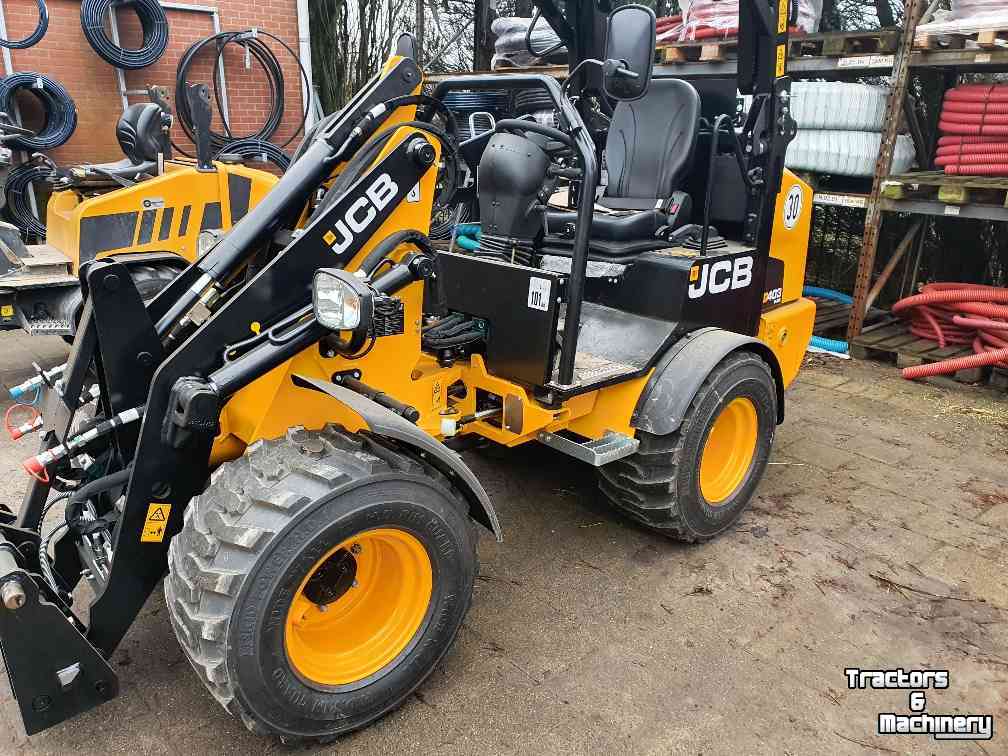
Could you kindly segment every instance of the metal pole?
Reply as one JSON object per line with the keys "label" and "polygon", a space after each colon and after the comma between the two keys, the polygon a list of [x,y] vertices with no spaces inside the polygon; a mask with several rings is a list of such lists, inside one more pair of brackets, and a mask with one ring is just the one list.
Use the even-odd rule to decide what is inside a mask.
{"label": "metal pole", "polygon": [[874,268],[882,220],[881,197],[882,183],[891,173],[895,145],[909,77],[909,65],[916,28],[923,9],[924,0],[907,0],[901,41],[895,57],[892,87],[885,115],[880,153],[876,165],[871,194],[867,200],[865,220],[865,233],[860,254],[852,307],[847,332],[848,342],[861,334],[866,312],[866,304]]}
{"label": "metal pole", "polygon": [[[11,50],[5,47],[2,50],[5,73],[7,77],[14,73]],[[34,185],[29,185],[29,206],[32,212],[37,218],[42,218],[39,214],[37,200]],[[4,6],[2,0],[0,0],[0,35],[5,39],[9,38],[6,25]],[[15,123],[20,126],[23,125],[21,117],[20,109],[15,99],[13,106],[13,114]],[[19,161],[22,163],[26,162],[26,157],[23,151],[18,151]]]}
{"label": "metal pole", "polygon": [[[125,75],[123,69],[115,67],[117,81],[123,109],[125,111],[129,107],[129,103]],[[108,12],[110,24],[111,38],[116,47],[120,47],[120,40],[116,14],[116,5],[111,5]]]}

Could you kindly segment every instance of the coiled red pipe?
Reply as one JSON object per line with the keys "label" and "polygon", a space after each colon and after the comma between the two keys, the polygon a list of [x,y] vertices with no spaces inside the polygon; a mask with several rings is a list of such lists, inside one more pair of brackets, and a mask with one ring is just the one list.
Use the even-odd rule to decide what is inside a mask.
{"label": "coiled red pipe", "polygon": [[939,124],[941,136],[934,165],[950,175],[1008,176],[1008,85],[966,84],[955,88],[946,93]]}
{"label": "coiled red pipe", "polygon": [[909,319],[909,331],[918,337],[935,341],[943,348],[949,345],[970,345],[976,354],[903,369],[903,378],[912,379],[952,373],[962,370],[995,365],[1008,369],[1008,304],[1008,289],[975,284],[935,283],[924,286],[921,293],[901,300],[893,306],[893,312]]}

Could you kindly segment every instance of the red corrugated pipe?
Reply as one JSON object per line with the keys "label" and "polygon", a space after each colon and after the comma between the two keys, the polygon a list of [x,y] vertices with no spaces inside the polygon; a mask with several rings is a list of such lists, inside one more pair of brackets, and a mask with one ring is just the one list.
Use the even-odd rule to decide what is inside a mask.
{"label": "red corrugated pipe", "polygon": [[1008,176],[1008,162],[977,165],[964,165],[944,166],[945,174],[952,175],[979,176]]}
{"label": "red corrugated pipe", "polygon": [[971,136],[953,135],[939,137],[938,147],[946,147],[956,145],[975,145],[999,143],[1005,142],[1006,140],[996,137]]}
{"label": "red corrugated pipe", "polygon": [[918,337],[936,341],[942,349],[948,345],[971,345],[976,354],[963,357],[902,369],[903,378],[911,379],[952,373],[962,370],[993,365],[1008,368],[1008,301],[1008,289],[975,284],[935,283],[924,286],[919,294],[901,300],[893,306],[893,312],[910,319],[909,331]]}

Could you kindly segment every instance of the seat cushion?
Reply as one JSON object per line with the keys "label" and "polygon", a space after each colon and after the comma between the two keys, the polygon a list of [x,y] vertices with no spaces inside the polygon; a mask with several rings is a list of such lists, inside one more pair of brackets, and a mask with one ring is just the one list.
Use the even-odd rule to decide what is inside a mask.
{"label": "seat cushion", "polygon": [[[657,230],[667,223],[667,215],[651,208],[650,210],[612,214],[596,212],[592,219],[592,239],[621,242],[653,239]],[[576,225],[577,213],[569,211],[551,210],[547,212],[548,234],[573,238],[573,230]]]}

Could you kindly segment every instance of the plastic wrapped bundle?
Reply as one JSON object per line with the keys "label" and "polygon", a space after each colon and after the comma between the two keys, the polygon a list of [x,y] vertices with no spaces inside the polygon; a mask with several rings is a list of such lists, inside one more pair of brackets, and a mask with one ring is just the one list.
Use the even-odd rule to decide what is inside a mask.
{"label": "plastic wrapped bundle", "polygon": [[[842,176],[863,177],[873,176],[881,144],[881,134],[877,132],[832,130],[799,130],[796,139],[789,145],[785,161],[786,166],[791,169]],[[912,140],[908,135],[899,135],[896,142],[892,170],[894,174],[904,173],[912,167],[915,159],[915,151]]]}
{"label": "plastic wrapped bundle", "polygon": [[956,19],[962,19],[971,18],[988,14],[993,15],[1004,16],[1006,12],[1006,4],[1005,0],[951,0],[951,18]]}
{"label": "plastic wrapped bundle", "polygon": [[[681,4],[683,12],[683,26],[681,40],[694,40],[710,38],[728,38],[737,36],[738,28],[739,4],[738,0],[684,0]],[[798,28],[807,33],[817,32],[822,14],[823,0],[798,0]]]}
{"label": "plastic wrapped bundle", "polygon": [[[512,67],[526,67],[543,63],[542,59],[531,54],[527,48],[525,37],[532,19],[516,17],[501,17],[492,22],[491,31],[496,37],[494,55],[490,64],[493,69]],[[558,44],[560,40],[558,35],[544,19],[538,22],[531,36],[532,49],[545,51]],[[549,55],[549,61],[563,59],[567,52],[564,46]]]}
{"label": "plastic wrapped bundle", "polygon": [[881,132],[883,120],[890,91],[888,87],[836,82],[793,82],[791,93],[792,115],[800,129],[827,129]]}

